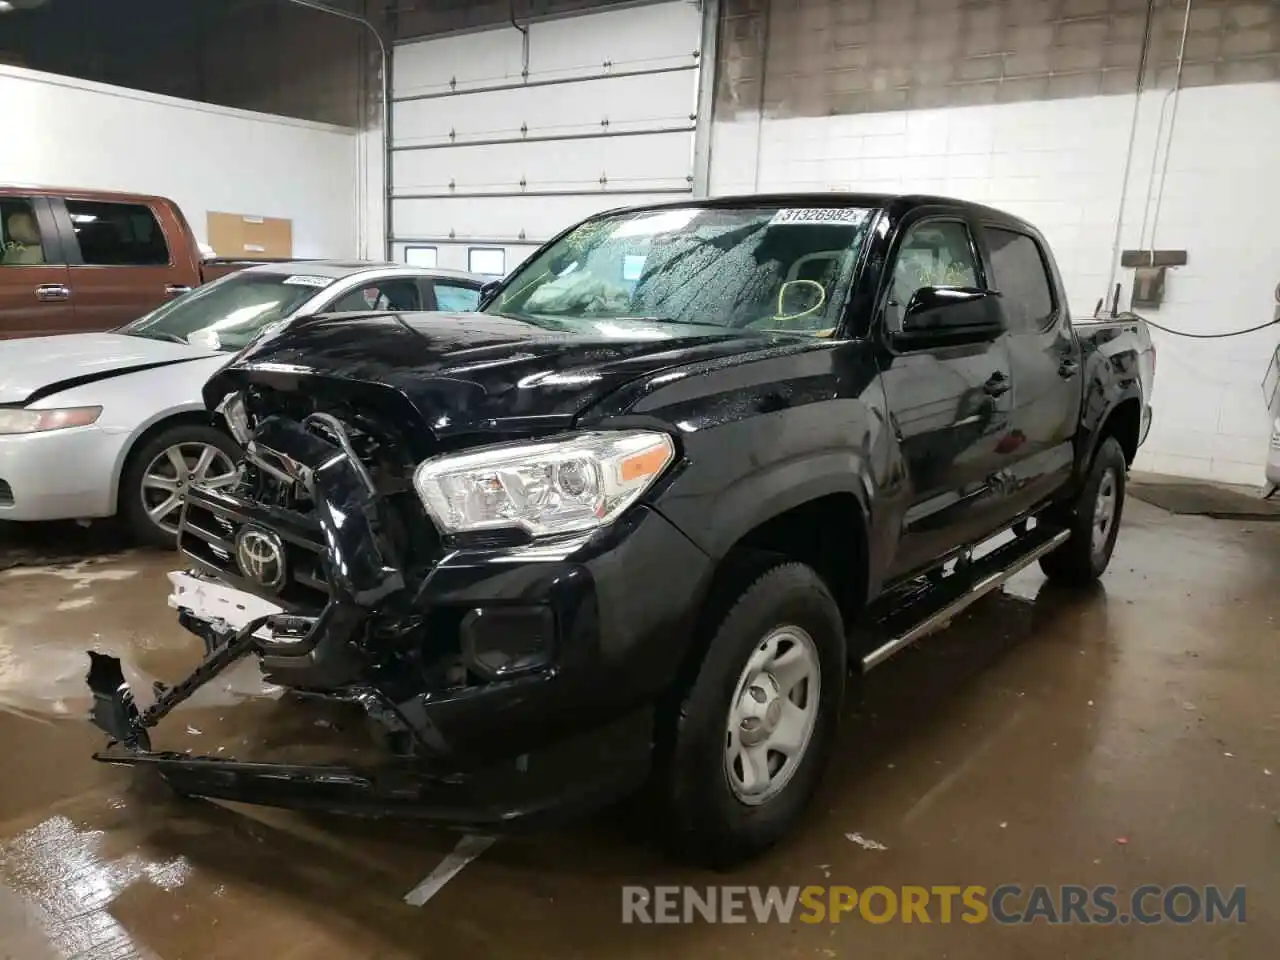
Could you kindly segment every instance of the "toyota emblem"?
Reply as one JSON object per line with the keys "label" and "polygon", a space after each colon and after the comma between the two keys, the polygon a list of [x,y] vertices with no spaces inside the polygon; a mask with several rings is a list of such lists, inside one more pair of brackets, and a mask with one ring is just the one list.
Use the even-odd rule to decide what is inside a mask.
{"label": "toyota emblem", "polygon": [[265,588],[275,591],[284,585],[286,577],[286,557],[284,547],[280,537],[269,531],[255,527],[246,527],[237,535],[235,547],[236,562],[244,576]]}

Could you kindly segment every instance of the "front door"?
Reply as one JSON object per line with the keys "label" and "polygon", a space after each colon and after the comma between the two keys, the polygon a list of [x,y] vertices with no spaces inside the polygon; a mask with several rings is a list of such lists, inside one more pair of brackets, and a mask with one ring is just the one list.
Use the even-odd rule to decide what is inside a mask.
{"label": "front door", "polygon": [[[905,351],[889,350],[882,370],[888,408],[904,466],[901,527],[898,551],[888,573],[893,578],[925,568],[957,546],[983,539],[997,530],[1005,517],[1004,494],[999,475],[1005,463],[1012,404],[1011,377],[1007,338],[1003,335],[989,342]],[[917,289],[928,286],[985,287],[985,277],[970,225],[959,215],[928,215],[907,226],[890,259],[891,284],[883,310],[884,330],[900,329],[903,311]]]}
{"label": "front door", "polygon": [[992,287],[1000,292],[999,301],[1006,323],[1013,382],[1013,423],[1009,440],[1010,508],[1019,513],[1030,509],[1060,489],[1068,479],[1074,464],[1074,439],[1079,421],[1082,399],[1080,346],[1073,332],[1062,292],[1055,289],[1046,252],[1037,239],[1002,225],[989,224],[981,227]]}
{"label": "front door", "polygon": [[68,270],[48,203],[43,197],[0,195],[0,339],[39,336],[71,332],[75,329]]}

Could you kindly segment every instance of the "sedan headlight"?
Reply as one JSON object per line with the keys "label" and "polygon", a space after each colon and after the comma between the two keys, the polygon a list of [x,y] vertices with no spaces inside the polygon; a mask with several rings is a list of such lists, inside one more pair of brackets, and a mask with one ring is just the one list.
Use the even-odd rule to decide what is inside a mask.
{"label": "sedan headlight", "polygon": [[578,434],[554,440],[497,445],[471,453],[442,456],[422,463],[415,472],[414,484],[424,505],[441,532],[450,533],[521,527],[535,537],[594,529],[610,523],[641,496],[672,462],[676,452],[670,435],[649,431],[611,431]]}
{"label": "sedan headlight", "polygon": [[51,409],[38,409],[12,408],[0,409],[0,435],[29,434],[90,425],[98,420],[103,410],[100,406]]}

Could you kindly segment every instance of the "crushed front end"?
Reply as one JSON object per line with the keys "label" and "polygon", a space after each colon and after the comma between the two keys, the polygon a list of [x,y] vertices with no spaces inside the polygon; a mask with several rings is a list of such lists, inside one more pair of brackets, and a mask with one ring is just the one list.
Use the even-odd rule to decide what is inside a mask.
{"label": "crushed front end", "polygon": [[[192,489],[185,500],[178,545],[188,569],[173,573],[170,602],[183,626],[203,640],[204,656],[188,677],[171,686],[157,685],[154,704],[141,710],[115,657],[91,653],[92,720],[111,740],[97,760],[154,768],[181,794],[265,804],[377,815],[413,815],[448,825],[490,827],[588,810],[636,787],[650,770],[655,693],[669,682],[695,583],[708,561],[657,512],[639,503],[607,530],[538,538],[500,530],[465,536],[441,534],[414,485],[415,471],[432,446],[431,431],[406,409],[395,416],[394,390],[384,389],[385,403],[355,404],[306,389],[283,390],[251,381],[226,396],[221,411],[245,449],[240,481],[230,490]],[[152,750],[150,731],[199,688],[244,658],[256,658],[265,679],[302,696],[359,708],[379,734],[377,763],[282,763]],[[656,584],[658,600],[638,597],[635,577],[673,578]]]}

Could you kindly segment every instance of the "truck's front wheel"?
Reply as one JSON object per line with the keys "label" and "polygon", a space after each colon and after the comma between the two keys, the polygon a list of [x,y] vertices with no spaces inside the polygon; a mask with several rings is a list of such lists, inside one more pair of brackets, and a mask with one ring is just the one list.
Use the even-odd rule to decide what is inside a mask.
{"label": "truck's front wheel", "polygon": [[771,567],[747,587],[723,614],[696,678],[680,705],[665,790],[675,848],[682,857],[711,866],[727,866],[763,852],[789,831],[801,815],[815,789],[832,747],[840,713],[846,668],[844,631],[840,611],[825,584],[813,570],[797,562]]}
{"label": "truck's front wheel", "polygon": [[1100,577],[1110,562],[1118,533],[1124,504],[1127,465],[1123,451],[1115,438],[1107,437],[1100,445],[1095,455],[1090,473],[1067,520],[1072,535],[1062,546],[1041,558],[1041,569],[1049,579],[1076,585],[1088,584]]}

